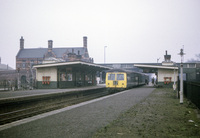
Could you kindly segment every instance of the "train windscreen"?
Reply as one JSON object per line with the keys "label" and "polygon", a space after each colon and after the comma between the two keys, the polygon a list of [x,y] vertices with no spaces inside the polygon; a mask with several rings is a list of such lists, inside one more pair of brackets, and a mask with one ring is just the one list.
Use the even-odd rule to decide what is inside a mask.
{"label": "train windscreen", "polygon": [[124,74],[117,74],[117,80],[124,80]]}
{"label": "train windscreen", "polygon": [[115,74],[108,74],[108,80],[115,80]]}

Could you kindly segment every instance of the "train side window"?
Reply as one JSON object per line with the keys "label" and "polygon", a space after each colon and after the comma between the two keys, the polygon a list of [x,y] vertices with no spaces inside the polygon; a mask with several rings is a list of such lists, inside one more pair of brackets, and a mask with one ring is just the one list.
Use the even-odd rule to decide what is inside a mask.
{"label": "train side window", "polygon": [[108,74],[108,80],[115,80],[115,74]]}
{"label": "train side window", "polygon": [[124,80],[124,74],[117,74],[117,80]]}

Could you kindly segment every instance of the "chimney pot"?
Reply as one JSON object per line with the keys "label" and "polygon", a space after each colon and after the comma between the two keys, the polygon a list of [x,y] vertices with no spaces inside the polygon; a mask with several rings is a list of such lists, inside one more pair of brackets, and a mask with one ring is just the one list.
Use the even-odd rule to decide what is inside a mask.
{"label": "chimney pot", "polygon": [[87,37],[85,35],[83,38],[83,44],[84,48],[87,48]]}
{"label": "chimney pot", "polygon": [[21,36],[20,43],[20,49],[24,49],[24,41],[23,36]]}
{"label": "chimney pot", "polygon": [[48,50],[51,51],[53,47],[53,41],[52,40],[48,40]]}

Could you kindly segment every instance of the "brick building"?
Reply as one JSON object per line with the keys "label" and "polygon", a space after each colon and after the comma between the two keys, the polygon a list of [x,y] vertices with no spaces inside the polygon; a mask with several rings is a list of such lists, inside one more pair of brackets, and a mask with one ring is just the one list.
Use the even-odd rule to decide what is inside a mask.
{"label": "brick building", "polygon": [[39,64],[53,62],[62,62],[77,61],[81,61],[91,63],[93,63],[93,59],[89,57],[87,46],[87,37],[83,37],[83,46],[81,47],[73,47],[57,48],[53,48],[53,41],[51,40],[48,41],[48,47],[46,48],[34,48],[28,49],[24,48],[24,39],[25,38],[21,37],[20,42],[20,48],[18,53],[16,57],[16,69],[19,70],[30,70],[34,64]]}

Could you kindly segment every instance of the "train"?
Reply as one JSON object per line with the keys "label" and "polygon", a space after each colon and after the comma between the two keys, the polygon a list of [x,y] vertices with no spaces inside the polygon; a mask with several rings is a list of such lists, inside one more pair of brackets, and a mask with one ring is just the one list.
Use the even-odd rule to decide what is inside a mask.
{"label": "train", "polygon": [[132,88],[138,86],[144,85],[148,82],[149,78],[148,75],[147,75],[143,73],[131,71],[119,69],[112,69],[108,71],[107,70],[106,77],[106,88],[108,88],[110,90],[120,90]]}

